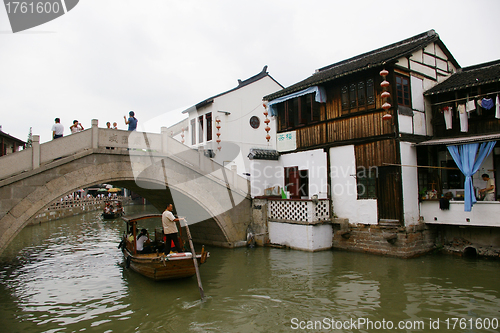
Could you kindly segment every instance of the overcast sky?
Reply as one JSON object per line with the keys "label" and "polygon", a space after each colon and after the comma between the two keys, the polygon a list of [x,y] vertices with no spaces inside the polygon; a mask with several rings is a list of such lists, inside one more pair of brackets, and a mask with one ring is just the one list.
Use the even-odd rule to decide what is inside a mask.
{"label": "overcast sky", "polygon": [[51,128],[55,117],[60,117],[67,135],[72,121],[77,118],[87,129],[92,119],[98,119],[101,127],[108,121],[117,121],[119,128],[126,129],[123,118],[130,110],[134,110],[141,125],[148,123],[147,129],[160,133],[160,127],[177,122],[181,111],[211,96],[236,87],[238,79],[245,79],[258,73],[266,65],[271,76],[286,87],[308,77],[316,69],[404,39],[434,29],[462,67],[500,59],[500,44],[498,40],[500,0],[337,1],[253,0],[249,1],[189,0],[81,0],[74,9],[55,20],[23,32],[13,34],[4,7],[0,6],[0,106],[2,131],[26,141],[30,126],[43,142],[51,140]]}

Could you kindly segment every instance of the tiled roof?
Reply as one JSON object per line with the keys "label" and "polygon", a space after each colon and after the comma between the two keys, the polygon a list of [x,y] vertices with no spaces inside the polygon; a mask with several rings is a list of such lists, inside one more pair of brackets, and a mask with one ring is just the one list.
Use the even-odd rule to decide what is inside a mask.
{"label": "tiled roof", "polygon": [[463,68],[441,83],[428,90],[423,94],[427,96],[446,92],[455,91],[461,89],[497,82],[500,82],[500,60],[494,61],[477,65]]}
{"label": "tiled roof", "polygon": [[308,78],[282,90],[266,96],[262,99],[269,101],[309,87],[330,81],[357,72],[380,66],[395,61],[399,58],[410,54],[419,49],[423,48],[427,45],[436,41],[456,67],[460,67],[446,47],[441,41],[438,34],[433,29],[423,33],[404,40],[351,58],[322,68]]}
{"label": "tiled roof", "polygon": [[280,155],[276,150],[260,149],[256,149],[252,148],[254,149],[250,149],[250,152],[247,157],[252,160],[260,159],[263,160],[278,160]]}
{"label": "tiled roof", "polygon": [[25,144],[27,143],[23,141],[8,134],[0,130],[0,137],[3,137],[16,142],[20,144]]}

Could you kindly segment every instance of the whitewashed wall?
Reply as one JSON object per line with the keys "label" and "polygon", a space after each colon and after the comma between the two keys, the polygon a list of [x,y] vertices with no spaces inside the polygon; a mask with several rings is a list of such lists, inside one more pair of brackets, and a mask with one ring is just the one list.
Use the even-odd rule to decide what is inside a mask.
{"label": "whitewashed wall", "polygon": [[440,210],[438,201],[422,201],[420,205],[421,214],[425,223],[455,225],[474,226],[500,227],[500,202],[494,201],[486,202],[484,201],[480,201],[473,205],[471,212],[464,212],[464,203],[459,201],[450,201],[450,210]]}
{"label": "whitewashed wall", "polygon": [[321,149],[313,150],[295,153],[285,154],[280,157],[283,167],[289,167],[298,166],[299,170],[308,170],[309,182],[309,199],[313,195],[317,194],[319,199],[326,199],[328,195],[327,158],[327,154]]}
{"label": "whitewashed wall", "polygon": [[332,241],[333,237],[331,224],[310,225],[294,224],[274,222],[268,222],[269,230],[269,238],[271,243],[275,244],[284,245],[294,249],[297,249],[309,251],[314,251],[330,249],[332,246]]}
{"label": "whitewashed wall", "polygon": [[[419,214],[418,195],[418,176],[416,167],[404,166],[402,167],[403,209],[404,221],[406,226],[417,224],[419,221],[420,212]],[[411,146],[413,144],[406,142],[400,142],[401,160],[401,164],[415,166],[417,165],[417,159],[416,148]]]}
{"label": "whitewashed wall", "polygon": [[356,172],[354,145],[347,145],[349,146],[334,147],[330,149],[331,188],[331,195],[333,206],[333,213],[340,218],[348,218],[350,223],[374,224],[378,224],[377,199],[357,200],[357,185],[355,176]]}
{"label": "whitewashed wall", "polygon": [[250,162],[250,175],[252,194],[253,197],[263,195],[266,188],[275,186],[284,187],[284,168],[297,166],[301,170],[308,170],[309,184],[309,194],[308,199],[317,194],[319,199],[327,199],[328,195],[327,158],[327,154],[321,149],[308,151],[281,155],[279,161],[254,160]]}
{"label": "whitewashed wall", "polygon": [[251,160],[250,163],[249,176],[251,188],[251,196],[254,197],[266,195],[265,194],[264,190],[268,188],[278,186],[281,188],[283,187],[284,179],[284,172],[283,167],[281,161],[261,160]]}

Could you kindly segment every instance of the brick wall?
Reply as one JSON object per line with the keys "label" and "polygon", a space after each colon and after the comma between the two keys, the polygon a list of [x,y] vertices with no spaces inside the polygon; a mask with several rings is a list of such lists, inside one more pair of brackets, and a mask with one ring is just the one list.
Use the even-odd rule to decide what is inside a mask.
{"label": "brick wall", "polygon": [[346,221],[339,220],[335,225],[333,240],[333,248],[339,250],[344,250],[369,253],[404,258],[418,257],[435,249],[437,233],[435,228],[430,228],[423,224],[406,227],[387,227],[375,225],[354,224],[350,224]]}

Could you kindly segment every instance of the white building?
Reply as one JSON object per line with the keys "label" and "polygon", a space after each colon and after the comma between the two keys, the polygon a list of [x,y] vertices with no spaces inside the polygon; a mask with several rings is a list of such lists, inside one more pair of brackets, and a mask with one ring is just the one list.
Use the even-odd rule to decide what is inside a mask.
{"label": "white building", "polygon": [[[261,72],[245,80],[238,80],[238,86],[230,90],[208,98],[182,112],[188,114],[188,118],[170,128],[174,138],[195,149],[204,149],[206,155],[212,158],[218,163],[230,169],[235,169],[239,175],[248,176],[250,172],[250,161],[249,154],[256,149],[260,152],[274,151],[276,147],[276,129],[274,117],[263,115],[266,110],[263,106],[262,97],[283,88],[280,84],[269,75],[265,66]],[[268,126],[270,131],[265,131]],[[269,140],[265,138],[269,134]],[[268,119],[269,123],[264,122]]]}

